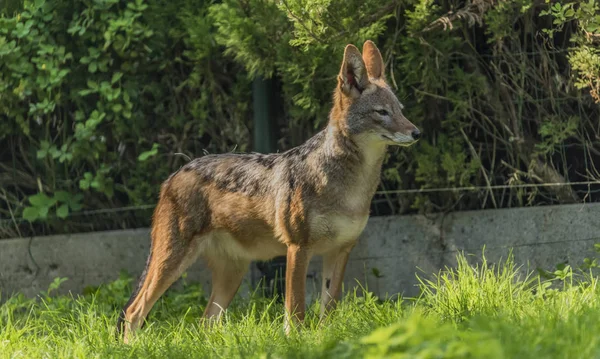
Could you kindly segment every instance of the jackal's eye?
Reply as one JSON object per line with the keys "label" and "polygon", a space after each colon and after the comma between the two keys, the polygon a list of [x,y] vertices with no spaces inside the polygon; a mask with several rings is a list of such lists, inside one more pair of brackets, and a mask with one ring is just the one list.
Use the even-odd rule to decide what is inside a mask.
{"label": "jackal's eye", "polygon": [[375,112],[377,112],[379,115],[384,116],[388,116],[390,115],[388,111],[384,109],[376,109]]}

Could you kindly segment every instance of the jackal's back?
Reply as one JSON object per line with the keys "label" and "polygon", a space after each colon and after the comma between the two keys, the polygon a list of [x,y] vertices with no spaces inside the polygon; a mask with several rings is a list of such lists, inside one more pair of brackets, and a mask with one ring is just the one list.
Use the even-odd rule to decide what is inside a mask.
{"label": "jackal's back", "polygon": [[290,207],[305,199],[308,192],[314,192],[314,173],[319,171],[308,164],[308,158],[318,148],[322,135],[317,135],[303,145],[281,154],[225,154],[209,155],[195,159],[184,166],[163,183],[161,194],[161,201],[169,201],[181,207],[178,212],[183,219],[179,219],[187,226],[193,227],[194,235],[201,235],[206,232],[217,230],[227,231],[240,240],[251,242],[256,238],[269,237],[280,237],[288,232],[276,229],[284,216],[288,223],[293,215],[289,213]]}

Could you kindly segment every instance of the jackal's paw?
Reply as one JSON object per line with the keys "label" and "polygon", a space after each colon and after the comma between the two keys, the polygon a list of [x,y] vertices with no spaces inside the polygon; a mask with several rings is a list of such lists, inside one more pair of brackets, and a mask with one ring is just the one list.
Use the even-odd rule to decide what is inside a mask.
{"label": "jackal's paw", "polygon": [[286,335],[286,336],[290,336],[291,334],[296,333],[296,334],[302,329],[303,325],[303,320],[299,319],[296,315],[292,316],[291,317],[287,311],[284,320],[284,331]]}

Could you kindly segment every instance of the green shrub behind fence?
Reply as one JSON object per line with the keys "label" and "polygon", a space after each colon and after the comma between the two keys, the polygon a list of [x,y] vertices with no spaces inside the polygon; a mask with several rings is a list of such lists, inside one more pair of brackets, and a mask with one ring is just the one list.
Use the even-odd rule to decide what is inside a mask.
{"label": "green shrub behind fence", "polygon": [[[0,225],[0,237],[61,232],[123,228],[147,225],[161,180],[189,159],[207,153],[251,150],[251,79],[258,75],[275,78],[277,90],[271,100],[279,105],[278,123],[280,151],[299,144],[325,125],[344,45],[375,39],[386,59],[388,80],[406,107],[406,116],[424,130],[424,140],[409,150],[391,150],[383,172],[382,192],[373,201],[374,214],[522,206],[595,200],[598,185],[523,187],[518,185],[596,180],[599,151],[600,5],[593,1],[544,3],[532,0],[496,1],[369,0],[365,1],[301,0],[227,0],[216,2],[149,0],[124,1],[112,0],[42,0],[11,3],[0,20]],[[394,190],[448,188],[476,186],[483,190],[398,193]],[[80,214],[92,210],[94,218]],[[114,213],[111,209],[132,208]]]}

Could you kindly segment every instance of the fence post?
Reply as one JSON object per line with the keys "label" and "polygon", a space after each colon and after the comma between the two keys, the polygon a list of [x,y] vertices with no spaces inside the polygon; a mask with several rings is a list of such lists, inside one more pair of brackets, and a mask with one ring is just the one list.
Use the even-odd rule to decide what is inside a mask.
{"label": "fence post", "polygon": [[[253,101],[253,120],[254,124],[253,143],[254,151],[262,153],[271,153],[276,152],[276,123],[274,113],[275,102],[271,99],[278,99],[274,96],[273,89],[273,80],[264,78],[257,76],[253,81],[252,87]],[[286,257],[277,257],[269,261],[261,261],[256,263],[257,267],[262,274],[265,295],[271,297],[277,295],[280,300],[285,292],[285,277]]]}

